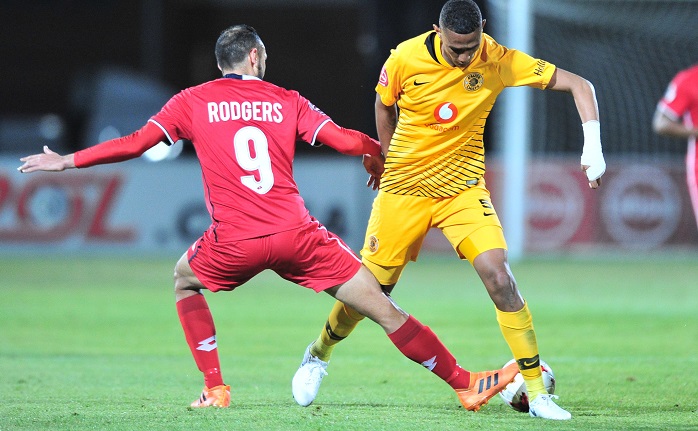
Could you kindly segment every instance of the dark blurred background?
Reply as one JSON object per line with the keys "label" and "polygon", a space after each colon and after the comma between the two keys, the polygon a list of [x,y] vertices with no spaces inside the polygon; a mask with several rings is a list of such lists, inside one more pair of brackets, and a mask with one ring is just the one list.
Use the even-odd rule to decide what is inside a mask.
{"label": "dark blurred background", "polygon": [[[402,40],[427,30],[436,22],[443,2],[439,0],[326,1],[106,0],[5,1],[0,4],[2,76],[0,90],[0,149],[23,151],[39,148],[45,141],[60,150],[75,150],[95,143],[100,139],[131,133],[156,112],[169,97],[181,89],[220,77],[212,50],[221,30],[233,24],[245,23],[256,27],[267,47],[269,56],[266,80],[299,91],[343,126],[359,129],[374,136],[373,109],[374,87],[382,64],[392,47]],[[102,123],[119,124],[113,118],[128,115],[115,130],[105,131]],[[312,151],[305,146],[299,146],[299,151]]]}
{"label": "dark blurred background", "polygon": [[[212,49],[221,30],[235,23],[254,25],[267,45],[269,56],[266,80],[299,91],[340,124],[376,136],[373,115],[374,88],[382,63],[396,43],[428,30],[436,23],[443,0],[107,0],[5,0],[0,3],[0,46],[0,99],[0,152],[23,152],[49,142],[55,148],[72,150],[135,131],[178,90],[219,77]],[[533,41],[529,53],[588,78],[596,86],[603,123],[603,138],[605,154],[639,157],[680,156],[685,152],[685,141],[656,136],[651,130],[651,119],[655,106],[675,72],[698,61],[698,2],[694,0],[549,0],[531,0]],[[532,153],[577,155],[582,134],[575,108],[566,94],[534,92]],[[485,31],[515,49],[520,41],[508,35],[507,10],[517,0],[482,0],[478,1],[488,22]],[[488,120],[487,134],[498,125],[498,105]],[[485,137],[490,155],[497,154],[498,141]],[[299,145],[299,152],[330,153],[329,149],[312,150]]]}

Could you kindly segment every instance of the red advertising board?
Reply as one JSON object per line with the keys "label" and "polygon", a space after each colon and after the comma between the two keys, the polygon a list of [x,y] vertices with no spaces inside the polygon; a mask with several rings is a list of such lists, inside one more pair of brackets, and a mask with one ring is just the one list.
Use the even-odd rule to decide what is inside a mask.
{"label": "red advertising board", "polygon": [[[698,249],[698,231],[686,185],[684,164],[679,160],[651,164],[628,161],[610,161],[601,187],[595,190],[590,189],[586,180],[575,161],[568,159],[534,160],[529,167],[527,182],[525,250],[529,252],[544,252],[601,248],[613,250],[645,250],[667,248]],[[502,165],[490,161],[486,176],[487,184],[500,217],[507,206],[502,202]],[[424,249],[443,251],[452,249],[439,232],[431,232]]]}

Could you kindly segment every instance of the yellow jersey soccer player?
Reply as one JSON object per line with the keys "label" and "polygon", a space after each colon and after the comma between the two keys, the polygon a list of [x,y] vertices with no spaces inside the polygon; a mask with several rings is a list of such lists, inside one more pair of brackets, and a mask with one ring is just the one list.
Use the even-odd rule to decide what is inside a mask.
{"label": "yellow jersey soccer player", "polygon": [[[599,186],[606,167],[601,148],[598,109],[593,86],[585,79],[520,51],[506,48],[483,32],[485,22],[477,5],[472,0],[448,0],[443,7],[437,25],[430,31],[400,43],[391,53],[380,73],[375,104],[377,130],[385,160],[368,160],[365,164],[372,176],[368,183],[380,187],[373,206],[361,255],[363,262],[377,278],[386,292],[391,293],[407,262],[416,260],[426,234],[432,226],[441,229],[461,259],[468,260],[476,270],[495,306],[497,321],[525,380],[530,399],[530,416],[551,419],[569,419],[572,415],[555,404],[543,385],[537,342],[530,311],[518,289],[507,260],[507,247],[503,232],[484,180],[485,158],[483,139],[485,123],[498,95],[507,87],[523,86],[569,92],[573,97],[582,123],[585,139],[581,162],[592,189]],[[318,340],[310,344],[292,383],[294,397],[303,404],[314,399],[326,370],[333,347],[350,333],[362,318],[355,310],[337,301]]]}

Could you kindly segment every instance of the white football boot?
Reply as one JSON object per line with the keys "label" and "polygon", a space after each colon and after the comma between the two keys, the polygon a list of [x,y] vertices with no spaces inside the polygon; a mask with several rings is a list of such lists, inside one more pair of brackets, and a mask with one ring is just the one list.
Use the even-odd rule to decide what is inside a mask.
{"label": "white football boot", "polygon": [[558,396],[549,394],[540,394],[533,400],[529,402],[529,413],[531,417],[556,420],[567,420],[571,419],[571,414],[557,405],[553,400],[555,398],[559,398]]}
{"label": "white football boot", "polygon": [[294,399],[298,404],[305,407],[311,404],[316,397],[323,378],[328,374],[326,370],[328,363],[321,360],[317,357],[310,354],[311,343],[306,349],[303,359],[292,380],[292,391]]}

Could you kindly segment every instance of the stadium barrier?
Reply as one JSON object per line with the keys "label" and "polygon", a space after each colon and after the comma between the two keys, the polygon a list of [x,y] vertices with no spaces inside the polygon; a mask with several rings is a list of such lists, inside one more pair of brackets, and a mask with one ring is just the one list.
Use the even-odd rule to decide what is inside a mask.
{"label": "stadium barrier", "polygon": [[[0,158],[0,255],[85,253],[120,254],[132,253],[178,255],[208,227],[209,217],[204,205],[199,165],[195,160],[185,159],[156,163],[139,160],[58,174],[50,173],[20,174],[15,170],[19,163],[16,158]],[[570,251],[685,249],[698,252],[698,234],[686,187],[683,160],[677,159],[651,164],[629,161],[610,160],[603,186],[597,190],[590,190],[585,179],[577,169],[578,159],[535,159],[529,168],[526,205],[526,253]],[[360,249],[374,193],[365,187],[366,175],[358,158],[309,157],[296,159],[294,170],[297,182],[311,214],[343,238],[356,251]],[[486,179],[495,206],[500,213],[505,209],[500,199],[501,167],[497,160],[489,159]],[[437,230],[429,234],[423,252],[447,252],[451,247]]]}

